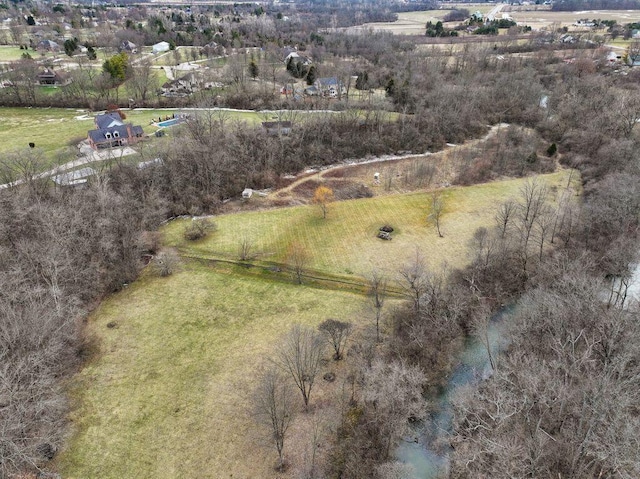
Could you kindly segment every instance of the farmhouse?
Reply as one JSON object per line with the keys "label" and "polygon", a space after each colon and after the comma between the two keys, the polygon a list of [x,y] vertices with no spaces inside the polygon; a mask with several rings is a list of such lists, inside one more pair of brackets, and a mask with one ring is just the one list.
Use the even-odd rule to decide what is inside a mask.
{"label": "farmhouse", "polygon": [[331,77],[327,78],[321,78],[315,81],[314,85],[323,96],[327,96],[333,98],[346,94],[346,89],[344,85],[340,80],[335,77]]}
{"label": "farmhouse", "polygon": [[143,130],[141,126],[135,126],[131,123],[125,124],[118,112],[109,112],[95,117],[95,123],[97,128],[88,132],[88,138],[90,146],[94,149],[134,144],[142,138],[144,134]]}

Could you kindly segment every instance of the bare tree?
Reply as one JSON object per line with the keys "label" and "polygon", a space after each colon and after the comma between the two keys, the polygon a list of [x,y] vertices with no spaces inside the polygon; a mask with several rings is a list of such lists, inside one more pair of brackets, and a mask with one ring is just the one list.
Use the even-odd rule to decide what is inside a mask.
{"label": "bare tree", "polygon": [[444,212],[445,206],[444,201],[440,192],[434,191],[431,196],[431,212],[428,218],[435,226],[438,234],[441,239],[443,236],[440,227],[441,219]]}
{"label": "bare tree", "polygon": [[128,84],[132,89],[137,99],[141,101],[143,104],[147,101],[149,93],[154,90],[155,74],[152,68],[151,61],[144,59],[136,63],[131,69],[132,75],[128,82]]}
{"label": "bare tree", "polygon": [[287,373],[291,376],[295,384],[300,391],[304,400],[305,409],[308,409],[310,397],[316,377],[320,367],[320,362],[324,348],[324,342],[320,336],[312,329],[298,324],[293,326],[279,347],[277,354],[276,363]]}
{"label": "bare tree", "polygon": [[246,261],[250,259],[254,256],[253,253],[253,241],[247,236],[243,236],[240,242],[238,250],[238,256],[240,261]]}
{"label": "bare tree", "polygon": [[365,373],[363,397],[368,413],[377,424],[383,446],[380,452],[382,458],[388,458],[394,445],[408,431],[410,418],[418,419],[424,417],[426,411],[425,404],[422,394],[422,388],[426,377],[418,367],[410,366],[398,361],[387,363],[377,358]]}
{"label": "bare tree", "polygon": [[285,469],[286,465],[284,453],[285,440],[287,432],[294,416],[295,408],[290,384],[277,368],[273,368],[266,371],[260,379],[254,395],[254,411],[257,421],[268,429],[274,445],[278,454],[278,461],[276,469],[280,471]]}
{"label": "bare tree", "polygon": [[334,319],[327,319],[320,324],[318,329],[327,336],[327,338],[334,350],[334,360],[340,360],[343,358],[344,349],[352,329],[351,323],[341,321]]}
{"label": "bare tree", "polygon": [[512,200],[508,200],[500,205],[497,212],[495,216],[495,220],[499,230],[502,239],[504,239],[516,213],[516,203]]}
{"label": "bare tree", "polygon": [[302,284],[302,279],[304,271],[305,270],[310,259],[310,256],[306,248],[302,244],[295,242],[289,246],[287,253],[287,261],[293,272],[295,278],[298,284]]}
{"label": "bare tree", "polygon": [[416,248],[415,258],[411,262],[404,265],[400,272],[401,284],[406,296],[411,302],[416,313],[421,312],[421,305],[423,298],[429,286],[429,273],[424,259],[420,251]]}
{"label": "bare tree", "polygon": [[387,281],[386,279],[379,270],[374,270],[371,275],[368,282],[369,284],[369,296],[375,311],[376,341],[380,342],[380,322],[382,314],[382,309],[386,300],[387,288]]}

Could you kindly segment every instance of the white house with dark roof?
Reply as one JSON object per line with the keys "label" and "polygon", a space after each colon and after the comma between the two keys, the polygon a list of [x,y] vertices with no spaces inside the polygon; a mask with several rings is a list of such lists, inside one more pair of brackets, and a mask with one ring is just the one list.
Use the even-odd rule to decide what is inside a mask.
{"label": "white house with dark roof", "polygon": [[341,80],[335,77],[331,77],[327,78],[320,78],[315,81],[314,85],[317,89],[324,96],[328,96],[334,98],[346,94],[346,88]]}
{"label": "white house with dark roof", "polygon": [[95,119],[96,129],[88,131],[88,138],[90,146],[94,149],[104,148],[108,148],[116,146],[130,145],[139,141],[145,135],[141,126],[136,126],[131,123],[124,123],[118,112],[109,112],[105,114],[97,115]]}

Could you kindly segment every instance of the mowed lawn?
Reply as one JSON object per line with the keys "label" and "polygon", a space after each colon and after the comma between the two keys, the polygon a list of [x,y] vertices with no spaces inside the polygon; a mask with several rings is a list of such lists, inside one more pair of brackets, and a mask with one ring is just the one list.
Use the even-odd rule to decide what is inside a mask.
{"label": "mowed lawn", "polygon": [[[253,250],[257,255],[255,261],[271,261],[286,264],[287,251],[294,242],[302,245],[310,256],[308,268],[332,275],[352,275],[366,278],[374,268],[381,270],[391,277],[395,276],[403,263],[409,262],[419,249],[431,268],[439,268],[444,262],[453,267],[462,267],[468,263],[467,247],[476,229],[482,226],[492,226],[497,206],[510,198],[517,198],[525,180],[518,179],[490,183],[469,187],[440,189],[445,207],[441,220],[443,238],[439,238],[433,223],[427,220],[431,212],[432,197],[430,192],[386,196],[330,203],[326,220],[317,205],[311,205],[217,216],[212,218],[218,229],[206,239],[189,243],[181,237],[189,219],[174,221],[164,229],[166,242],[189,254],[209,258],[238,259],[239,246],[244,237],[254,245]],[[569,171],[540,176],[552,188],[560,189],[566,187]],[[377,230],[384,225],[390,225],[395,229],[392,242],[376,238]]]}
{"label": "mowed lawn", "polygon": [[[328,316],[353,321],[372,320],[364,312],[366,298],[352,293],[322,290],[274,281],[219,273],[197,263],[182,265],[182,271],[166,278],[144,277],[121,292],[110,297],[90,316],[87,332],[97,343],[97,354],[76,377],[71,392],[75,404],[71,416],[75,432],[67,448],[58,457],[58,467],[66,479],[179,478],[274,478],[273,468],[277,455],[264,441],[250,413],[250,399],[261,366],[273,352],[279,338],[296,322],[315,327]],[[338,388],[341,380],[329,386]]]}
{"label": "mowed lawn", "polygon": [[[80,109],[34,108],[0,108],[0,152],[4,153],[29,147],[30,142],[35,143],[36,148],[42,149],[48,157],[53,158],[57,153],[62,154],[67,147],[75,148],[78,142],[87,137],[87,132],[95,127],[93,119],[96,113]],[[158,128],[149,125],[152,118],[172,113],[166,110],[124,110],[127,116],[126,121],[142,125],[145,132],[150,133]]]}

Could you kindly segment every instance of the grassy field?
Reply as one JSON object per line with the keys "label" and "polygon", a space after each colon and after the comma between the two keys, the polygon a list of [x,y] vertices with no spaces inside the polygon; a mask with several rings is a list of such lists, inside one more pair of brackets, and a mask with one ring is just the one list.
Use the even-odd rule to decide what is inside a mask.
{"label": "grassy field", "polygon": [[[445,238],[439,238],[433,225],[427,221],[430,211],[431,193],[384,196],[365,199],[336,202],[329,205],[327,218],[323,219],[319,207],[314,205],[224,215],[213,218],[219,229],[208,238],[194,243],[188,243],[181,237],[188,220],[173,221],[165,230],[166,242],[192,255],[213,258],[237,259],[240,241],[244,236],[252,241],[259,260],[286,262],[286,252],[292,243],[301,244],[310,254],[309,268],[331,275],[362,277],[368,275],[374,267],[393,275],[403,262],[409,261],[415,254],[416,248],[420,248],[431,266],[438,267],[445,261],[454,268],[464,266],[468,261],[466,253],[467,246],[476,228],[491,223],[497,205],[509,198],[518,196],[523,180],[509,180],[469,187],[442,189],[446,209],[440,225]],[[568,171],[542,176],[551,187],[566,185]],[[395,228],[392,241],[383,241],[376,238],[378,228],[388,223]]]}
{"label": "grassy field", "polygon": [[[181,272],[167,278],[144,278],[105,301],[89,320],[88,333],[97,340],[98,355],[77,377],[72,394],[77,401],[72,417],[76,432],[69,449],[60,455],[59,464],[63,476],[68,479],[113,478],[264,478],[273,476],[271,468],[275,461],[275,450],[255,446],[262,442],[249,413],[249,400],[259,368],[279,337],[295,322],[314,326],[328,317],[356,320],[363,317],[364,298],[345,292],[327,291],[214,272],[201,265],[187,263]],[[324,393],[318,390],[316,400]]]}
{"label": "grassy field", "polygon": [[[27,148],[29,142],[34,142],[37,148],[41,148],[52,162],[59,157],[69,162],[69,154],[66,150],[71,146],[75,155],[75,147],[79,141],[86,138],[88,130],[95,128],[93,121],[95,114],[85,110],[46,108],[0,108],[0,151],[4,153]],[[166,116],[177,110],[124,110],[127,116],[126,121],[134,124],[141,125],[146,133],[153,133],[157,128],[151,125],[151,120]],[[256,113],[236,112],[228,113],[232,119],[253,122],[261,121],[260,115]]]}
{"label": "grassy field", "polygon": [[[71,384],[73,435],[68,446],[56,459],[61,473],[69,479],[140,477],[157,479],[190,478],[258,478],[299,477],[295,468],[284,477],[273,472],[276,455],[250,415],[250,400],[256,377],[281,336],[296,322],[314,327],[329,316],[354,322],[359,330],[372,325],[372,313],[364,296],[337,288],[325,289],[278,280],[279,273],[248,274],[241,265],[207,266],[205,262],[184,258],[177,273],[162,279],[146,271],[138,281],[104,301],[88,320],[87,333],[95,345],[93,357]],[[442,224],[445,238],[439,239],[431,226],[425,226],[428,196],[422,193],[332,203],[327,220],[321,219],[318,209],[312,206],[240,213],[214,218],[220,229],[207,240],[186,245],[181,236],[186,221],[175,221],[163,228],[165,242],[180,247],[184,252],[204,256],[234,257],[240,237],[250,234],[268,259],[281,259],[288,243],[294,240],[304,243],[313,254],[313,267],[334,273],[368,274],[372,265],[384,267],[391,278],[418,244],[431,266],[445,260],[454,267],[466,263],[466,243],[477,226],[492,224],[495,204],[519,193],[523,179],[444,191],[448,209]],[[335,383],[320,381],[312,399],[315,416],[327,413],[346,376],[344,366],[327,360],[322,369],[337,374]],[[286,454],[293,465],[303,464],[310,432],[295,420]],[[396,227],[395,240],[386,243],[373,237],[378,226],[387,221]],[[541,176],[551,187],[566,187],[568,172]],[[393,307],[397,300],[389,300],[387,307]]]}
{"label": "grassy field", "polygon": [[[640,21],[640,10],[595,10],[575,12],[554,12],[547,10],[539,10],[525,9],[525,7],[507,7],[502,11],[509,14],[518,24],[525,24],[530,26],[535,30],[543,28],[547,28],[555,24],[559,26],[567,26],[571,27],[577,20],[586,19],[616,20],[620,24],[625,24]],[[606,30],[593,30],[594,32],[602,33]]]}

